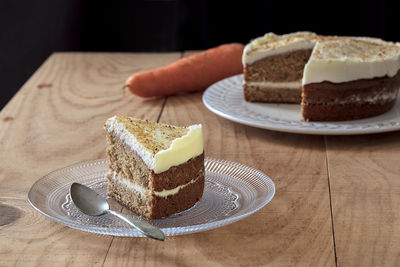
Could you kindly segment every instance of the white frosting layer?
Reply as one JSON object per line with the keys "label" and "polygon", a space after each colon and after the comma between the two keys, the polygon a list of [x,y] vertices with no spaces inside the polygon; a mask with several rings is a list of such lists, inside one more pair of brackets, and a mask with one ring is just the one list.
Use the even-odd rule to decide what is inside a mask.
{"label": "white frosting layer", "polygon": [[157,191],[151,192],[150,190],[138,185],[127,179],[117,179],[116,177],[116,173],[114,172],[112,179],[117,182],[124,184],[127,188],[134,191],[139,192],[142,194],[150,194],[152,193],[157,196],[162,197],[168,197],[168,196],[177,194],[180,190],[186,187],[191,184],[195,183],[198,179],[198,177],[193,179],[187,183],[179,186],[175,188],[168,190],[164,189],[163,191]]}
{"label": "white frosting layer", "polygon": [[305,67],[303,75],[303,84],[318,83],[325,81],[337,83],[346,82],[361,79],[368,79],[387,76],[392,77],[397,73],[400,68],[400,46],[389,43],[383,44],[383,40],[379,43],[371,38],[358,38],[358,40],[336,40],[320,42],[316,44],[309,60]]}
{"label": "white frosting layer", "polygon": [[302,84],[301,81],[295,81],[293,82],[244,82],[247,84],[245,85],[252,86],[269,87],[274,88],[297,88],[301,89]]}
{"label": "white frosting layer", "polygon": [[154,173],[160,173],[167,170],[173,166],[177,166],[188,161],[190,159],[202,154],[203,152],[203,140],[202,129],[201,125],[193,125],[188,127],[189,129],[188,133],[184,136],[180,138],[174,140],[169,148],[165,150],[160,151],[154,156],[155,163]]}
{"label": "white frosting layer", "polygon": [[253,63],[266,57],[281,54],[295,50],[310,49],[314,48],[315,41],[311,39],[314,34],[309,32],[298,32],[296,33],[279,36],[272,33],[268,33],[263,36],[257,38],[245,46],[244,51],[242,57],[242,62],[244,66],[249,65]]}
{"label": "white frosting layer", "polygon": [[203,153],[203,138],[201,125],[195,125],[189,126],[187,134],[173,141],[168,149],[159,151],[155,154],[140,143],[133,134],[128,131],[122,123],[118,122],[116,115],[105,122],[105,127],[108,132],[113,133],[117,136],[134,151],[140,156],[149,169],[153,170],[156,173],[164,172],[173,166],[177,166]]}
{"label": "white frosting layer", "polygon": [[249,65],[253,63],[266,57],[285,53],[290,52],[296,50],[308,49],[312,49],[314,45],[315,44],[304,40],[297,40],[285,46],[277,47],[273,49],[267,50],[261,50],[255,51],[251,53],[247,53],[251,48],[251,44],[246,45],[244,49],[244,52],[242,57],[242,61],[243,65]]}

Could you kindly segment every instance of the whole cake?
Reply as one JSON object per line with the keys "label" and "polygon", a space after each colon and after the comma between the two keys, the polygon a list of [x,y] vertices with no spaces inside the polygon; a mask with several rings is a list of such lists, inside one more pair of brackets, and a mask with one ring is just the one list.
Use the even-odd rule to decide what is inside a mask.
{"label": "whole cake", "polygon": [[301,103],[303,119],[309,121],[348,120],[363,118],[381,114],[389,110],[395,103],[400,85],[400,44],[373,38],[323,36],[308,32],[298,32],[284,35],[278,35],[270,33],[255,39],[246,46],[242,58],[244,69],[244,96],[247,101],[254,102],[287,103]]}
{"label": "whole cake", "polygon": [[108,195],[137,214],[148,219],[156,219],[168,216],[192,207],[202,196],[204,188],[204,158],[202,129],[201,125],[194,125],[187,127],[178,127],[125,116],[115,116],[105,121],[105,128],[108,142],[107,153],[109,161],[109,170],[107,177],[109,181],[108,190]]}

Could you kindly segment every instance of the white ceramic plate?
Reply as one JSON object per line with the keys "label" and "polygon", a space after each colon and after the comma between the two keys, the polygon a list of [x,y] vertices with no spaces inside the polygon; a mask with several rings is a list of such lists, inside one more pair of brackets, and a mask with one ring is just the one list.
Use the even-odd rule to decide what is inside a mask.
{"label": "white ceramic plate", "polygon": [[400,130],[400,95],[392,109],[386,113],[381,115],[359,120],[328,122],[302,122],[301,108],[299,104],[276,104],[252,103],[244,101],[242,84],[243,82],[243,75],[238,75],[220,81],[209,87],[203,94],[203,102],[207,108],[216,114],[227,119],[250,126],[279,131],[306,134],[342,135],[365,134],[385,132]]}
{"label": "white ceramic plate", "polygon": [[[255,169],[237,163],[221,160],[205,158],[205,188],[202,199],[193,207],[185,211],[173,215],[167,218],[149,221],[160,228],[166,236],[172,236],[205,231],[233,223],[254,213],[263,207],[273,198],[275,191],[275,186],[272,180],[265,174]],[[105,174],[108,169],[107,160],[103,159],[80,163],[55,171],[39,179],[31,188],[28,194],[28,200],[35,209],[44,215],[58,222],[79,230],[101,234],[119,236],[144,237],[141,233],[121,220],[109,214],[96,217],[86,215],[79,211],[73,203],[69,193],[70,186],[74,181],[87,185],[106,198],[107,182]],[[112,199],[108,199],[111,209],[118,210],[135,217],[133,213],[124,208]]]}

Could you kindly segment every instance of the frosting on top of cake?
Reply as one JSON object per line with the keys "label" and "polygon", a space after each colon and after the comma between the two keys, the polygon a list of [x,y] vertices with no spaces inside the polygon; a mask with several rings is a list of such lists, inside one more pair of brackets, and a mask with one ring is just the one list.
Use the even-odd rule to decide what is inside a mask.
{"label": "frosting on top of cake", "polygon": [[303,75],[303,84],[317,83],[327,81],[337,83],[361,79],[368,79],[387,76],[392,77],[397,73],[400,68],[400,45],[374,38],[358,38],[342,37],[330,38],[328,37],[316,43],[309,60],[305,67]]}
{"label": "frosting on top of cake", "polygon": [[257,61],[267,57],[301,49],[312,49],[312,53],[304,69],[302,84],[318,83],[325,81],[336,83],[347,82],[360,79],[369,79],[386,76],[393,77],[400,69],[400,43],[387,42],[377,38],[361,37],[322,36],[311,32],[296,32],[284,35],[277,35],[273,33],[268,33],[261,37],[255,39],[246,45],[242,58],[243,66],[250,65]]}
{"label": "frosting on top of cake", "polygon": [[296,32],[292,33],[283,35],[277,35],[273,33],[267,33],[263,36],[257,38],[253,40],[245,46],[244,51],[242,57],[242,61],[243,65],[248,65],[268,56],[276,55],[295,50],[307,49],[311,49],[313,48],[318,37],[315,33],[309,32]]}
{"label": "frosting on top of cake", "polygon": [[194,125],[187,127],[180,127],[138,119],[126,116],[117,116],[107,119],[105,124],[105,128],[108,132],[117,136],[127,145],[142,158],[147,167],[156,173],[160,173],[169,169],[170,167],[179,165],[203,153],[203,138],[201,125]]}

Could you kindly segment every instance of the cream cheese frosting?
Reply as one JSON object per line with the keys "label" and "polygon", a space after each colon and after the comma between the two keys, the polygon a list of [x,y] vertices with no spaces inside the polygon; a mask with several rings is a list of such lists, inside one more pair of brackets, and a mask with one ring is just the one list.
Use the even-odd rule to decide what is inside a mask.
{"label": "cream cheese frosting", "polygon": [[391,101],[397,97],[397,91],[392,90],[388,90],[385,88],[378,94],[377,94],[365,97],[365,96],[361,97],[360,95],[350,95],[347,97],[340,99],[333,99],[331,102],[327,103],[323,100],[316,101],[312,100],[307,100],[308,103],[315,104],[320,104],[324,103],[329,106],[332,105],[338,105],[342,104],[342,105],[350,103],[359,102],[361,101],[365,103],[373,104],[379,102],[384,102]]}
{"label": "cream cheese frosting", "polygon": [[367,38],[338,38],[336,39],[317,42],[314,48],[309,60],[304,69],[303,79],[302,84],[318,83],[325,81],[336,83],[347,82],[360,79],[368,79],[387,76],[392,77],[397,73],[400,68],[400,45],[388,42],[379,41],[379,39]]}
{"label": "cream cheese frosting", "polygon": [[116,177],[117,175],[115,171],[112,176],[111,179],[124,185],[131,190],[133,190],[142,194],[150,194],[152,193],[157,196],[162,197],[166,197],[177,194],[180,190],[196,182],[200,178],[198,177],[197,177],[191,180],[187,183],[182,185],[180,185],[172,189],[165,189],[161,191],[152,191],[134,183],[128,179],[119,177],[119,178]]}
{"label": "cream cheese frosting", "polygon": [[203,140],[202,127],[200,124],[187,127],[178,127],[155,123],[123,116],[115,116],[106,120],[105,129],[109,132],[117,136],[127,145],[142,158],[147,167],[156,173],[160,173],[169,169],[170,167],[179,165],[203,153]]}
{"label": "cream cheese frosting", "polygon": [[295,50],[308,49],[312,49],[315,44],[317,36],[315,33],[309,32],[298,32],[279,36],[273,33],[268,33],[261,37],[255,39],[245,46],[244,51],[242,57],[242,61],[243,65],[249,65],[259,60],[269,56],[280,54],[288,52]]}
{"label": "cream cheese frosting", "polygon": [[309,32],[297,32],[284,35],[277,35],[273,33],[268,33],[261,37],[255,39],[246,45],[242,58],[243,66],[250,65],[257,61],[266,57],[280,54],[296,50],[307,49],[312,49],[312,53],[304,69],[302,83],[302,85],[313,83],[319,83],[325,81],[336,83],[347,82],[360,79],[369,79],[386,76],[393,77],[400,69],[400,43],[387,42],[377,38],[363,37],[352,37],[322,36]]}
{"label": "cream cheese frosting", "polygon": [[246,82],[246,85],[249,86],[270,87],[273,88],[301,88],[302,84],[301,81],[295,81],[293,82]]}

